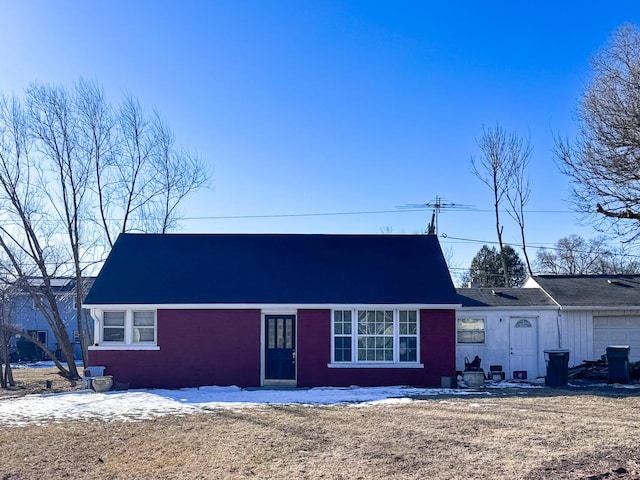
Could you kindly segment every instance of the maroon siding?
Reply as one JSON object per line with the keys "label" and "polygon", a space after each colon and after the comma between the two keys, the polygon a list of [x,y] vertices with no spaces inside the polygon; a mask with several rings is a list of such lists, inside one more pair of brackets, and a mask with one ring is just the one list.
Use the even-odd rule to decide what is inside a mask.
{"label": "maroon siding", "polygon": [[128,384],[132,388],[154,387],[173,388],[208,385],[260,386],[260,326],[261,316],[259,310],[158,310],[157,317],[159,351],[110,350],[93,350],[89,352],[89,364],[106,366],[105,374],[114,376],[114,382]]}
{"label": "maroon siding", "polygon": [[298,333],[297,364],[297,385],[301,387],[324,386],[348,386],[352,385],[367,386],[398,385],[431,386],[440,386],[442,376],[455,376],[455,310],[420,310],[420,342],[421,356],[420,360],[424,368],[401,369],[393,368],[367,369],[357,368],[328,368],[331,356],[331,310],[299,310],[297,320]]}
{"label": "maroon siding", "polygon": [[[261,314],[259,310],[158,310],[158,351],[112,350],[91,350],[89,354],[90,365],[106,365],[105,375],[113,375],[116,383],[128,384],[132,388],[175,388],[206,385],[237,385],[243,387],[260,385],[260,332]],[[422,368],[372,368],[329,368],[331,353],[331,310],[299,310],[297,316],[297,385],[301,387],[324,386],[371,386],[394,385],[439,386],[442,376],[455,376],[455,310],[420,310],[420,343]]]}

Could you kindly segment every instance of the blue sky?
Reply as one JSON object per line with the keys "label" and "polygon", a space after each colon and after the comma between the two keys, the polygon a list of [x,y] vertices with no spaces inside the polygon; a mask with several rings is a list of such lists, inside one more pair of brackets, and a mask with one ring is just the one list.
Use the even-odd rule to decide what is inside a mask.
{"label": "blue sky", "polygon": [[[476,142],[484,126],[499,125],[529,137],[535,150],[530,165],[532,192],[526,219],[528,243],[546,246],[573,232],[588,238],[596,234],[570,210],[568,179],[560,174],[552,156],[554,134],[573,135],[573,114],[589,73],[589,58],[606,43],[609,34],[624,22],[640,23],[640,5],[635,1],[496,2],[360,1],[136,1],[70,2],[0,0],[0,57],[2,61],[0,91],[21,93],[31,81],[70,84],[82,77],[100,82],[115,103],[126,90],[150,110],[155,108],[169,121],[180,143],[198,152],[213,170],[213,189],[199,193],[185,204],[184,232],[380,233],[382,227],[397,233],[423,232],[432,214],[427,210],[400,210],[397,206],[432,202],[438,194],[444,201],[473,207],[459,210],[443,210],[438,219],[441,242],[456,267],[466,267],[484,242],[496,240],[490,190],[469,172],[470,156],[479,154]],[[504,214],[505,240],[517,243],[520,233]],[[296,216],[305,213],[390,212],[361,214]]]}

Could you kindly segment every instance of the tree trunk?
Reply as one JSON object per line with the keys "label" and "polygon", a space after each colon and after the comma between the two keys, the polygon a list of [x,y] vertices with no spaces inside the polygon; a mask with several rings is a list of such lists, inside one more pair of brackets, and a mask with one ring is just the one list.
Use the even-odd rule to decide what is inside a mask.
{"label": "tree trunk", "polygon": [[527,271],[529,276],[533,276],[532,268],[530,262],[526,248],[525,235],[524,224],[521,224],[520,227],[521,232],[522,246],[523,254],[525,258],[525,262],[527,267]]}
{"label": "tree trunk", "polygon": [[505,284],[505,288],[510,286],[509,275],[507,264],[504,253],[503,240],[502,238],[503,228],[501,228],[499,218],[499,187],[497,181],[497,173],[494,173],[496,176],[494,179],[494,198],[495,202],[494,205],[495,209],[496,225],[497,234],[500,252],[500,257],[503,269],[503,275]]}
{"label": "tree trunk", "polygon": [[11,387],[15,386],[15,382],[13,378],[11,364],[10,354],[7,340],[7,336],[4,332],[0,332],[0,387],[5,389],[11,386]]}

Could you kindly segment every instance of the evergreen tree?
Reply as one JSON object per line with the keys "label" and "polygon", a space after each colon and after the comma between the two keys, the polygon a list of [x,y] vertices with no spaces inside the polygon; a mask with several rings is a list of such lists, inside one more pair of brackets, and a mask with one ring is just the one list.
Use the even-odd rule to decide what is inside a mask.
{"label": "evergreen tree", "polygon": [[486,245],[483,246],[473,259],[471,263],[470,272],[470,281],[475,285],[481,287],[518,287],[523,283],[526,278],[526,269],[524,264],[515,250],[509,246],[503,247],[503,254],[507,269],[509,281],[509,285],[505,285],[505,278],[502,259],[499,251],[494,247],[490,248]]}

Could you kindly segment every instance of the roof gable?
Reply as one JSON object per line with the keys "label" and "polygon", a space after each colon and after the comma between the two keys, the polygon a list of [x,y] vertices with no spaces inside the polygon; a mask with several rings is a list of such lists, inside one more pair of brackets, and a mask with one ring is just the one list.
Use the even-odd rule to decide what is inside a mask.
{"label": "roof gable", "polygon": [[266,303],[285,304],[457,304],[457,297],[437,237],[424,235],[269,235],[122,234],[118,239],[85,301],[86,305],[113,304],[257,304]]}
{"label": "roof gable", "polygon": [[633,307],[640,306],[640,275],[542,275],[532,277],[531,281],[527,281],[526,286],[539,286],[559,304],[564,307]]}

